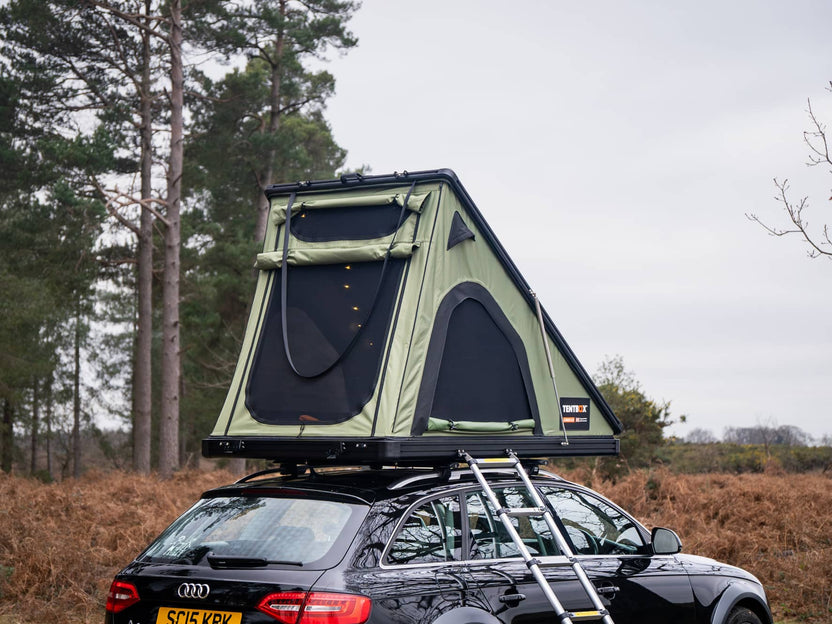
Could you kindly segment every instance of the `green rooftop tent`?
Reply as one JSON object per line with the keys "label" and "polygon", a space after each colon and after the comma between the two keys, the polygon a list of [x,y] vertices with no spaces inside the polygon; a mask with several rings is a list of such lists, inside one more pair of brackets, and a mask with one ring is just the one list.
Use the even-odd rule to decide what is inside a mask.
{"label": "green rooftop tent", "polygon": [[451,170],[372,176],[351,175],[334,180],[277,185],[266,190],[271,208],[263,251],[256,260],[259,277],[239,360],[227,398],[212,434],[203,441],[203,455],[265,458],[286,462],[321,464],[437,464],[455,460],[459,449],[483,456],[499,454],[509,447],[520,457],[539,457],[617,454],[621,425]]}

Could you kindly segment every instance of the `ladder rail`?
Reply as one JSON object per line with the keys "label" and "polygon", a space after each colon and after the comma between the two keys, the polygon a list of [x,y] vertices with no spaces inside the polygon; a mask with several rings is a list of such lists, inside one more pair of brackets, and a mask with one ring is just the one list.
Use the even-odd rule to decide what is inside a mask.
{"label": "ladder rail", "polygon": [[[595,619],[607,624],[615,624],[604,606],[594,586],[579,561],[575,556],[556,523],[547,503],[543,500],[518,457],[510,450],[506,450],[507,459],[501,462],[511,467],[522,482],[532,500],[534,507],[509,509],[501,505],[487,479],[480,467],[479,463],[488,463],[481,460],[476,459],[461,449],[458,453],[467,463],[486,496],[521,555],[529,570],[553,608],[559,621],[565,624],[573,624],[574,620]],[[540,562],[530,552],[510,519],[521,516],[543,518],[558,548],[572,570],[597,613],[597,617],[568,612],[563,606],[540,568]]]}
{"label": "ladder rail", "polygon": [[[546,523],[559,549],[569,560],[573,571],[596,609],[603,612],[605,608],[594,586],[579,561],[571,550],[548,508],[520,462],[512,452],[507,453],[516,460],[519,469],[515,471],[523,482],[535,504],[547,511],[541,515]],[[605,615],[604,624],[613,624],[611,619],[607,620]]]}
{"label": "ladder rail", "polygon": [[520,552],[521,556],[551,605],[564,624],[573,624],[570,616],[562,617],[567,611],[562,605],[543,574],[538,565],[529,565],[534,559],[507,514],[499,512],[502,508],[493,490],[490,486],[475,461],[469,463],[469,467],[482,487],[486,497],[496,511],[505,528]]}

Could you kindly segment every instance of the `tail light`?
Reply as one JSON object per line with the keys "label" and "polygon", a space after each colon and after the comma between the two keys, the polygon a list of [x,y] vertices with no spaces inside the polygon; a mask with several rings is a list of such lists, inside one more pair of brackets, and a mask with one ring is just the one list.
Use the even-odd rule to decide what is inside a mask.
{"label": "tail light", "polygon": [[363,624],[369,617],[371,606],[371,600],[364,596],[349,594],[318,592],[280,592],[268,595],[258,604],[258,609],[284,624]]}
{"label": "tail light", "polygon": [[106,607],[106,611],[113,613],[118,613],[138,602],[140,598],[136,587],[130,583],[114,580],[107,595]]}

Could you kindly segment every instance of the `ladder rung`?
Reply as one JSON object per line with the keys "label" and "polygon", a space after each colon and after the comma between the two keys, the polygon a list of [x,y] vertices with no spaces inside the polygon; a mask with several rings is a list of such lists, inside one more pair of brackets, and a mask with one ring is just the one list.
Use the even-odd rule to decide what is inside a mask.
{"label": "ladder rung", "polygon": [[497,513],[503,513],[511,517],[526,517],[541,516],[545,513],[545,509],[540,507],[531,507],[527,508],[501,508]]}
{"label": "ladder rung", "polygon": [[474,459],[472,458],[468,463],[473,463],[479,466],[490,468],[513,468],[517,466],[519,460],[510,458],[486,458]]}
{"label": "ladder rung", "polygon": [[607,610],[602,611],[594,610],[573,612],[570,618],[573,622],[590,621],[595,621],[603,619],[604,616],[608,614]]}

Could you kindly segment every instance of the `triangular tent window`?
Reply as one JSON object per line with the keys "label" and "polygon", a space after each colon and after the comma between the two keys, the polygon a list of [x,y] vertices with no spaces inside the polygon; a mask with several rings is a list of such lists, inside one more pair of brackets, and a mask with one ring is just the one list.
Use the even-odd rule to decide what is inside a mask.
{"label": "triangular tent window", "polygon": [[526,356],[522,341],[489,293],[479,285],[471,282],[460,284],[447,295],[440,306],[429,349],[414,424],[414,434],[417,429],[447,430],[462,429],[489,431],[534,428],[538,422],[537,411],[530,406],[535,405]]}

